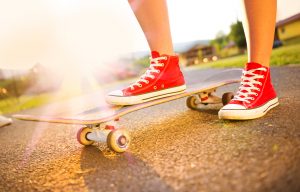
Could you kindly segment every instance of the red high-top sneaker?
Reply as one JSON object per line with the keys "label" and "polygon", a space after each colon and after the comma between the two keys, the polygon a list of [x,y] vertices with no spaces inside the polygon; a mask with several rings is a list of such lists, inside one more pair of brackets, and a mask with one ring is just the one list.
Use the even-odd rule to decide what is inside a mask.
{"label": "red high-top sneaker", "polygon": [[106,96],[106,101],[111,104],[118,105],[131,105],[145,102],[182,93],[183,93],[186,88],[184,78],[179,66],[179,60],[178,56],[160,55],[157,51],[152,51],[150,59],[150,66],[144,74],[140,78],[140,79],[128,87],[122,90],[117,90],[110,93]]}
{"label": "red high-top sneaker", "polygon": [[273,108],[279,104],[275,91],[271,83],[270,69],[257,63],[251,62],[246,65],[241,81],[241,84],[239,90],[233,99],[219,111],[219,118],[221,119],[242,120],[253,119],[261,117],[266,114],[269,110]]}

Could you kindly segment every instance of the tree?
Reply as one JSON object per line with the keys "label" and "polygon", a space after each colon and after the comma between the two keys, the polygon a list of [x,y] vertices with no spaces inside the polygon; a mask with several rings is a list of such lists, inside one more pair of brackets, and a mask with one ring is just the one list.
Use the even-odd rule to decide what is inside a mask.
{"label": "tree", "polygon": [[210,42],[211,45],[215,47],[216,51],[219,53],[224,47],[225,46],[227,45],[228,41],[228,36],[223,33],[225,32],[221,31],[219,32],[218,32],[215,39],[211,41]]}
{"label": "tree", "polygon": [[230,26],[231,30],[229,34],[229,38],[236,43],[237,46],[241,49],[245,49],[247,47],[246,40],[243,27],[242,22],[238,21],[237,22],[233,24]]}

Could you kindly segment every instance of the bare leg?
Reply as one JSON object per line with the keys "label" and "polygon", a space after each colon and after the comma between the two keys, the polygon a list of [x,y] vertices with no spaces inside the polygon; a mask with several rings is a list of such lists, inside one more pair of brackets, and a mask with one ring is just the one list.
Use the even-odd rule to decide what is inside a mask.
{"label": "bare leg", "polygon": [[244,7],[244,15],[243,24],[247,42],[248,54],[248,62],[256,62],[265,66],[269,67],[270,58],[271,54],[274,37],[275,30],[276,14],[276,0],[242,0]]}
{"label": "bare leg", "polygon": [[150,66],[140,78],[136,82],[121,90],[116,90],[109,93],[106,97],[106,101],[111,104],[118,105],[132,105],[149,101],[156,99],[178,94],[183,93],[186,87],[184,78],[179,66],[179,56],[174,55],[169,23],[169,21],[166,0],[128,0],[131,7],[145,35],[151,50]]}
{"label": "bare leg", "polygon": [[128,0],[129,3],[145,35],[149,45],[151,51],[155,50],[163,54],[174,55],[169,22],[167,5],[165,0]]}

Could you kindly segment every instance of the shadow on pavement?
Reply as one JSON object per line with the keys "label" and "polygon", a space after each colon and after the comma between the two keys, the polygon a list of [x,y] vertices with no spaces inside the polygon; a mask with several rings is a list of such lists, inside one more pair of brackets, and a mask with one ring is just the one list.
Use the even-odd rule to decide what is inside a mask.
{"label": "shadow on pavement", "polygon": [[82,148],[81,157],[81,162],[80,163],[82,172],[87,174],[83,174],[85,186],[89,191],[140,191],[148,190],[155,191],[173,191],[170,186],[168,186],[156,172],[142,160],[136,157],[132,154],[130,152],[126,152],[122,154],[116,154],[107,150],[102,151],[96,146],[91,146]]}

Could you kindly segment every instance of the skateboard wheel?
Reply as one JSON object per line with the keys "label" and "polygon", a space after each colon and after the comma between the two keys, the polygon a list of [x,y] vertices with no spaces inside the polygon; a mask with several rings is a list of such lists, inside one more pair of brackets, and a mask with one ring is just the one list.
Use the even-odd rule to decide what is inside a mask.
{"label": "skateboard wheel", "polygon": [[124,129],[118,129],[111,131],[108,135],[107,140],[107,144],[110,149],[116,152],[117,152],[121,153],[126,151],[128,148],[130,144],[130,138],[128,132]]}
{"label": "skateboard wheel", "polygon": [[80,144],[88,146],[86,145],[91,145],[95,142],[93,141],[92,141],[88,139],[87,140],[87,135],[88,133],[92,133],[92,129],[87,127],[82,127],[84,128],[80,128],[77,133],[77,140]]}
{"label": "skateboard wheel", "polygon": [[186,106],[191,109],[194,110],[198,109],[196,102],[197,98],[194,96],[189,96],[186,101]]}
{"label": "skateboard wheel", "polygon": [[230,92],[227,92],[223,94],[222,97],[222,102],[224,106],[228,104],[233,98],[234,97],[234,93]]}

